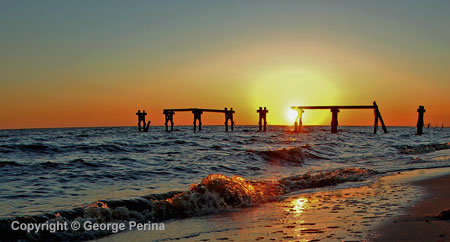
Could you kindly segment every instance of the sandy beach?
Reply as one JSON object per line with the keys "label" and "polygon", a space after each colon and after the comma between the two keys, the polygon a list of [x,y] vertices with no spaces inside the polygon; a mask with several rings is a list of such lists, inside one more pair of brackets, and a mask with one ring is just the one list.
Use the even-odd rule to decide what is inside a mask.
{"label": "sandy beach", "polygon": [[277,202],[267,203],[257,207],[243,209],[239,211],[170,221],[165,222],[165,231],[131,231],[105,237],[97,241],[165,241],[170,240],[207,241],[221,240],[232,241],[392,241],[447,241],[450,223],[446,221],[437,221],[434,217],[441,211],[448,208],[449,195],[446,187],[450,178],[449,169],[445,169],[421,170],[399,173],[384,177],[370,184],[357,184],[358,187],[345,187],[345,184],[324,189],[320,191],[302,191],[297,194],[291,194]]}
{"label": "sandy beach", "polygon": [[435,217],[442,211],[450,209],[450,191],[449,187],[450,183],[450,175],[446,175],[430,179],[414,182],[414,184],[422,187],[425,189],[426,195],[423,199],[406,210],[405,215],[396,217],[385,223],[376,230],[381,235],[374,241],[450,241],[450,220],[439,220]]}

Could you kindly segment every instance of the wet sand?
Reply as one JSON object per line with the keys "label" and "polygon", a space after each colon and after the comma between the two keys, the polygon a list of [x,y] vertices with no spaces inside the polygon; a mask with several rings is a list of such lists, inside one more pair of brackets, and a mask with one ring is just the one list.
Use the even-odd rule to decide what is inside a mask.
{"label": "wet sand", "polygon": [[[428,218],[429,222],[425,222],[426,216],[435,216],[444,208],[448,209],[449,195],[445,188],[449,182],[450,176],[431,178],[439,174],[449,174],[449,169],[423,170],[396,174],[382,178],[371,184],[359,183],[357,187],[349,188],[347,184],[316,190],[304,190],[298,193],[290,194],[279,201],[264,204],[257,207],[247,208],[225,213],[169,221],[165,221],[165,231],[133,231],[121,233],[100,239],[100,241],[165,241],[172,240],[195,241],[214,241],[218,240],[229,241],[378,241],[393,241],[402,239],[424,241],[438,241],[448,239],[448,232],[438,232],[443,230],[448,231],[449,222],[441,222],[434,219]],[[406,237],[394,237],[401,235],[397,230],[401,230]],[[408,228],[414,223],[415,228]],[[424,234],[418,237],[417,233]],[[418,179],[428,179],[422,181]]]}
{"label": "wet sand", "polygon": [[377,228],[377,232],[381,235],[374,241],[450,241],[450,220],[439,220],[435,218],[441,211],[450,209],[450,175],[446,175],[426,180],[415,182],[413,184],[423,187],[427,193],[424,199],[407,209],[405,216],[399,216],[394,218],[390,221]]}

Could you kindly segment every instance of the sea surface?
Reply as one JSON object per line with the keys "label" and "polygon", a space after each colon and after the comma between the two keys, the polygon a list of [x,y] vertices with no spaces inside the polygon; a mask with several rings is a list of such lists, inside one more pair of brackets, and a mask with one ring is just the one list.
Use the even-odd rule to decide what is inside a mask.
{"label": "sea surface", "polygon": [[[194,133],[191,126],[180,126],[167,133],[163,127],[151,127],[148,133],[138,132],[136,127],[69,128],[47,129],[0,130],[0,217],[4,220],[27,216],[38,216],[59,211],[68,211],[100,201],[130,201],[134,198],[142,199],[154,195],[151,200],[166,199],[181,191],[199,191],[191,188],[212,174],[221,174],[233,184],[242,182],[230,177],[239,176],[257,186],[277,183],[271,194],[287,193],[296,189],[320,187],[359,180],[358,177],[378,176],[392,172],[427,168],[450,167],[450,128],[434,128],[424,129],[424,135],[416,136],[414,127],[388,127],[389,133],[385,134],[380,130],[373,135],[373,127],[339,127],[339,133],[331,135],[329,126],[306,126],[301,134],[292,132],[292,126],[268,126],[268,132],[257,132],[257,126],[237,126],[233,132],[224,132],[224,126],[204,126],[202,131]],[[310,183],[319,174],[324,174],[331,179],[318,183]],[[299,184],[299,175],[312,174],[301,178],[303,183]],[[226,205],[235,205],[225,198]],[[350,173],[357,178],[349,178]],[[177,217],[172,214],[167,218]],[[250,196],[253,201],[259,200]]]}

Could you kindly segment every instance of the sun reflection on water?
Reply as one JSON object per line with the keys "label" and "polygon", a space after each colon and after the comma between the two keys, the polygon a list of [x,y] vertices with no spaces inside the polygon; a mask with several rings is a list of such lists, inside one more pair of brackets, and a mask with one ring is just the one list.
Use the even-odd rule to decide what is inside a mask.
{"label": "sun reflection on water", "polygon": [[293,212],[294,212],[299,215],[302,214],[305,208],[305,203],[306,205],[307,199],[305,198],[298,198],[300,199],[293,200],[292,203],[293,207],[292,208]]}

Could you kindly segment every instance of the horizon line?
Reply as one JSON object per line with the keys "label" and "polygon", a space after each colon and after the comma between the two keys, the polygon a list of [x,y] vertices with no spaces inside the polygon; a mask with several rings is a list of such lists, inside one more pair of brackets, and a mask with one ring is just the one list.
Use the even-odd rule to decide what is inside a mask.
{"label": "horizon line", "polygon": [[[122,126],[118,125],[120,126],[73,126],[51,127],[29,128],[0,128],[0,131],[11,130],[20,130],[41,129],[67,129],[88,128],[110,128],[131,127],[138,127],[136,126]],[[339,127],[373,127],[373,125],[339,125]],[[385,127],[415,127],[417,126],[399,125],[388,125]],[[318,126],[328,127],[331,125],[317,125],[313,124],[311,125],[301,125],[304,127]],[[294,125],[277,124],[269,125],[269,124],[266,126],[290,126],[294,127]],[[208,125],[202,125],[203,127],[210,126],[223,126],[225,125],[214,124],[210,124]],[[242,126],[253,126],[258,127],[257,123],[256,125],[242,124],[244,125],[235,125],[235,127]],[[191,126],[193,125],[178,125],[174,127],[186,127]],[[165,127],[165,125],[156,125],[154,126],[149,126],[152,127]],[[442,128],[440,125],[439,127],[435,126],[430,126],[430,128]],[[444,126],[443,128],[449,128],[449,126]]]}

